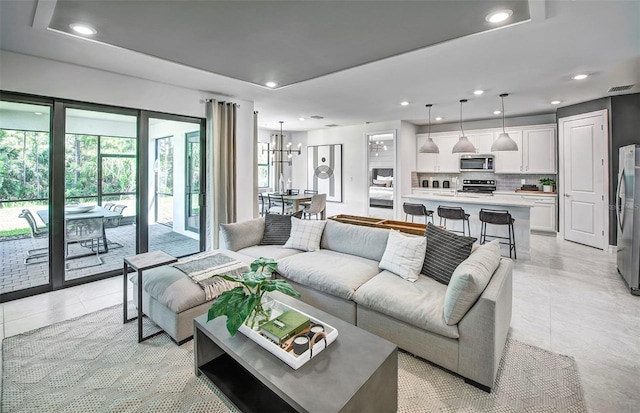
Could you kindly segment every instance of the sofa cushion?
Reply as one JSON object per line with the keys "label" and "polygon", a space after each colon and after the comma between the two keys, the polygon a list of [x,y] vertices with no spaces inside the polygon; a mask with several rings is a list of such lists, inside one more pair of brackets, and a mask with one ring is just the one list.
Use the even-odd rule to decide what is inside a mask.
{"label": "sofa cushion", "polygon": [[228,249],[233,251],[237,251],[250,246],[257,245],[261,242],[265,228],[265,218],[259,218],[239,223],[220,224],[220,248]]}
{"label": "sofa cushion", "polygon": [[355,292],[353,299],[357,304],[405,322],[422,329],[451,338],[458,338],[459,334],[457,326],[446,325],[443,312],[446,286],[428,277],[421,276],[413,283],[408,283],[389,271],[385,270],[363,285]]}
{"label": "sofa cushion", "polygon": [[388,240],[385,252],[379,264],[379,268],[391,271],[406,280],[413,282],[417,280],[424,262],[426,243],[426,237],[406,236],[397,231],[391,231]]}
{"label": "sofa cushion", "polygon": [[328,250],[321,250],[317,251],[299,254],[281,259],[278,263],[278,273],[284,277],[295,282],[344,299],[350,299],[359,287],[379,273],[378,262],[364,258]]}
{"label": "sofa cushion", "polygon": [[258,246],[253,246],[239,250],[238,252],[253,258],[259,258],[261,257],[270,258],[276,261],[289,256],[299,254],[303,252],[295,249],[287,249],[282,246],[278,245],[256,245]]}
{"label": "sofa cushion", "polygon": [[477,238],[460,236],[456,234],[442,229],[428,222],[425,234],[427,241],[426,251],[422,273],[444,284],[448,284],[452,274],[459,264],[463,261],[470,255],[472,246]]}
{"label": "sofa cushion", "polygon": [[486,287],[500,263],[500,247],[497,239],[481,246],[473,252],[470,256],[457,267],[452,276],[449,284],[447,288],[444,303],[444,319],[448,325],[453,325],[458,323],[475,303]]}
{"label": "sofa cushion", "polygon": [[312,252],[320,249],[320,242],[326,221],[314,220],[304,220],[293,217],[291,219],[291,231],[290,236],[284,245],[284,248],[290,248]]}
{"label": "sofa cushion", "polygon": [[321,242],[321,248],[358,256],[376,261],[380,261],[384,253],[386,246],[390,230],[386,229],[347,224],[332,220],[328,220],[324,230]]}
{"label": "sofa cushion", "polygon": [[291,226],[291,216],[301,217],[302,213],[300,210],[297,214],[293,215],[266,214],[264,220],[265,222],[263,234],[261,241],[252,245],[284,245],[290,236]]}

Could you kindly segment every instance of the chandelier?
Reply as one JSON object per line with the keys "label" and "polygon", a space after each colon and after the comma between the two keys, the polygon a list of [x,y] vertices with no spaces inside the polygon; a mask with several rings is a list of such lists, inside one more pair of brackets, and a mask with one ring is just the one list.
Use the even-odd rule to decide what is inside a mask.
{"label": "chandelier", "polygon": [[[279,121],[280,125],[280,135],[276,134],[274,142],[273,141],[274,148],[268,150],[271,154],[271,165],[278,164],[282,164],[287,163],[290,167],[292,164],[293,153],[301,154],[301,149],[302,145],[300,142],[295,149],[292,148],[293,146],[292,142],[288,142],[286,146],[283,147],[283,125],[284,121]],[[263,154],[265,151],[263,148]]]}
{"label": "chandelier", "polygon": [[372,136],[369,139],[369,150],[371,154],[374,154],[374,156],[379,156],[379,152],[382,150],[387,151],[388,149],[383,140],[374,140]]}

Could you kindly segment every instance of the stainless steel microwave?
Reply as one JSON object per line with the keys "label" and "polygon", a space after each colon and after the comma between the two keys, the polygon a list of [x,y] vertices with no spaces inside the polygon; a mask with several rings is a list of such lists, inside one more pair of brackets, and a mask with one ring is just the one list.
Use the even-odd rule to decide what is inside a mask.
{"label": "stainless steel microwave", "polygon": [[479,171],[494,172],[494,155],[485,155],[472,154],[468,155],[460,155],[460,171]]}

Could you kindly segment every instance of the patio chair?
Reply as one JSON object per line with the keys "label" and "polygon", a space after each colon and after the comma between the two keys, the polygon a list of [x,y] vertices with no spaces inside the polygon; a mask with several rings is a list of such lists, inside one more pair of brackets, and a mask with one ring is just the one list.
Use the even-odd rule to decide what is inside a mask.
{"label": "patio chair", "polygon": [[[48,237],[48,228],[38,228],[34,217],[29,209],[23,209],[18,217],[26,220],[29,226],[32,238],[37,239],[44,238]],[[32,259],[44,257],[48,255],[48,247],[44,247],[42,248],[38,248],[32,249],[27,251],[27,256],[24,260],[24,264],[36,263],[29,261]],[[42,251],[44,252],[37,252]]]}
{"label": "patio chair", "polygon": [[123,210],[128,206],[125,205],[115,205],[113,208],[113,212],[120,214],[120,216],[111,218],[106,218],[104,223],[105,227],[109,228],[118,227],[120,224]]}
{"label": "patio chair", "polygon": [[107,203],[103,205],[103,209],[104,208],[108,210],[112,210],[112,208],[116,205],[113,203]]}
{"label": "patio chair", "polygon": [[[69,256],[69,244],[74,243],[83,243],[89,241],[91,242],[91,249],[95,254],[97,262],[92,265],[84,266],[81,268],[104,264],[102,259],[99,255],[100,251],[99,245],[104,236],[103,221],[103,217],[94,217],[90,218],[77,218],[65,220],[65,260],[89,256],[94,254],[83,254],[75,256]],[[95,240],[96,247],[94,251],[93,244]]]}

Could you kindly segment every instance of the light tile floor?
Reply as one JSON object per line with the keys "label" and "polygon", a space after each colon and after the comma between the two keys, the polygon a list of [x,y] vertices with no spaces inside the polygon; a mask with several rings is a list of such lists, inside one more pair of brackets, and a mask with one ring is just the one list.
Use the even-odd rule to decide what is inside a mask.
{"label": "light tile floor", "polygon": [[[516,261],[514,271],[513,312],[511,327],[511,336],[521,341],[560,353],[575,356],[584,389],[588,409],[592,412],[636,412],[640,403],[640,298],[629,294],[616,270],[615,255],[548,236],[532,235],[532,259]],[[122,303],[122,280],[120,276],[109,279],[6,303],[0,305],[0,338],[7,337],[114,305]]]}

